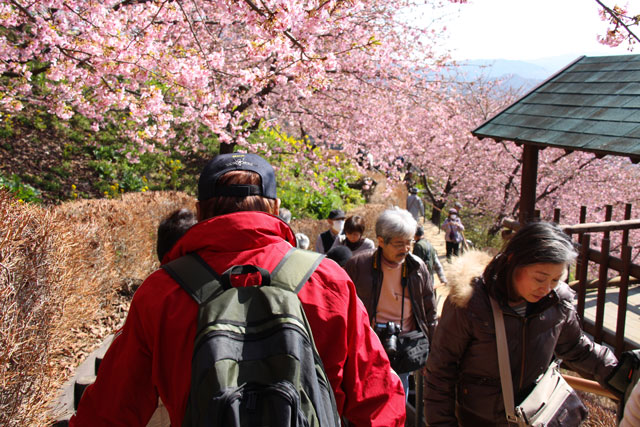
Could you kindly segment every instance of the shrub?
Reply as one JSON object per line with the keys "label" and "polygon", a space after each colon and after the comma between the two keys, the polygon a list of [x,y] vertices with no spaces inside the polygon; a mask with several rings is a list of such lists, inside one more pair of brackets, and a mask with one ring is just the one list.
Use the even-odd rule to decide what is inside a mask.
{"label": "shrub", "polygon": [[[278,185],[278,195],[282,202],[282,206],[290,210],[295,218],[326,218],[331,210],[337,208],[348,210],[357,205],[364,203],[364,199],[360,191],[350,188],[347,184],[360,178],[359,174],[346,157],[341,152],[325,152],[313,147],[307,139],[296,139],[282,132],[277,128],[257,131],[252,138],[266,145],[267,149],[258,153],[269,159],[276,170]],[[304,170],[308,171],[306,175],[301,172]]]}
{"label": "shrub", "polygon": [[18,200],[26,202],[41,202],[40,191],[28,184],[23,182],[18,175],[12,174],[10,178],[8,179],[0,175],[0,189],[3,188],[8,191]]}

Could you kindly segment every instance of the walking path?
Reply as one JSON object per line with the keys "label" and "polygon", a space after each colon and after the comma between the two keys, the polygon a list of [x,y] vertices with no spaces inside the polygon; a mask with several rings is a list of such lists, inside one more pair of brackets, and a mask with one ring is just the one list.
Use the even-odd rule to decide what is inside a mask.
{"label": "walking path", "polygon": [[[436,251],[441,262],[444,266],[446,262],[446,248],[444,232],[440,230],[437,226],[429,222],[427,222],[423,225],[425,234],[424,236],[432,245]],[[448,290],[446,286],[441,286],[441,282],[436,274],[434,274],[434,285],[436,288],[437,310],[438,315],[440,315],[444,301],[448,294]]]}

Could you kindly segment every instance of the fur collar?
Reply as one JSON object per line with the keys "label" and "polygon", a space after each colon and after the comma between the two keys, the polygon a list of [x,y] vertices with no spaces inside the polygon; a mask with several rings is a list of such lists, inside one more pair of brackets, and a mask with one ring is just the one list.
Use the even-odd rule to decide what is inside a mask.
{"label": "fur collar", "polygon": [[443,263],[448,283],[449,297],[452,303],[462,308],[466,307],[473,293],[472,279],[482,275],[486,266],[491,261],[492,257],[489,253],[478,250],[470,250],[464,252],[460,257],[452,257],[452,263]]}

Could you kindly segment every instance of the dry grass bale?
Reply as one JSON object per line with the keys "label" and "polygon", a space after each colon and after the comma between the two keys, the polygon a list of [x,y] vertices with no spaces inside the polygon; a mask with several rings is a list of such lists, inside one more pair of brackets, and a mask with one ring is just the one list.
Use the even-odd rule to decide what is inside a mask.
{"label": "dry grass bale", "polygon": [[[81,271],[75,276],[75,281],[82,284],[82,288],[72,295],[69,302],[71,306],[90,310],[90,314],[67,311],[60,327],[70,330],[74,335],[83,338],[76,341],[70,356],[74,358],[73,364],[77,365],[109,333],[117,328],[126,315],[126,308],[118,318],[112,315],[114,298],[118,292],[129,294],[158,266],[155,247],[158,223],[176,209],[183,207],[195,210],[195,200],[184,193],[174,192],[125,193],[120,199],[83,200],[64,204],[56,208],[56,222],[59,226],[58,231],[74,241],[66,268],[79,265]],[[97,319],[102,319],[101,330],[94,330]]]}
{"label": "dry grass bale", "polygon": [[66,272],[59,269],[61,258],[66,254],[53,250],[64,247],[53,228],[54,216],[50,210],[18,202],[4,190],[0,194],[0,418],[0,426],[46,425],[46,404],[52,396],[57,379],[62,375],[59,368],[50,362],[51,350],[59,338],[57,326],[64,308],[68,291],[57,278],[75,271]]}
{"label": "dry grass bale", "polygon": [[[194,209],[195,200],[184,193],[171,192],[126,194],[121,199],[76,201],[53,207],[45,208],[18,202],[4,191],[0,196],[0,385],[0,426],[46,425],[54,414],[48,414],[48,405],[61,385],[80,361],[118,325],[117,316],[113,316],[115,295],[133,283],[139,283],[158,265],[155,253],[156,230],[160,220],[177,208],[184,207]],[[121,314],[120,320],[126,315],[126,307]]]}

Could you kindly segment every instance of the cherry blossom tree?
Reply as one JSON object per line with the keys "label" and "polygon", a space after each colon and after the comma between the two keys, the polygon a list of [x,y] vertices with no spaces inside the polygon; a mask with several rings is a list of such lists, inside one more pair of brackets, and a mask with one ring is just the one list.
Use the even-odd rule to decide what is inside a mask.
{"label": "cherry blossom tree", "polygon": [[[0,3],[0,114],[10,114],[31,104],[67,119],[78,113],[91,119],[96,130],[108,122],[120,126],[139,152],[165,148],[198,149],[201,138],[215,135],[220,142],[243,145],[246,150],[267,150],[258,140],[246,138],[257,127],[275,123],[293,135],[306,138],[309,149],[296,152],[313,160],[316,146],[335,145],[355,160],[368,153],[389,178],[401,180],[409,163],[423,176],[428,200],[437,210],[456,199],[474,207],[475,214],[492,216],[496,223],[517,211],[521,149],[513,144],[475,140],[469,132],[516,98],[489,80],[464,83],[441,72],[447,60],[434,54],[433,46],[444,33],[443,26],[435,23],[417,28],[407,16],[420,2],[438,8],[442,0],[217,0],[213,1],[127,0],[43,0],[36,2],[10,0]],[[541,152],[538,206],[575,206],[578,195],[594,200],[606,199],[600,183],[609,178],[603,164],[637,177],[637,168],[616,161],[549,150]],[[632,202],[637,199],[624,188],[614,190],[617,200]],[[613,9],[620,20],[629,15],[622,9]]]}
{"label": "cherry blossom tree", "polygon": [[[488,232],[495,233],[500,229],[502,219],[518,215],[522,167],[522,148],[510,141],[495,142],[489,139],[479,140],[471,135],[472,130],[515,101],[520,95],[500,82],[481,77],[473,82],[456,79],[423,85],[424,92],[413,92],[412,97],[387,99],[389,108],[399,108],[395,114],[385,114],[385,102],[379,102],[372,110],[371,116],[378,114],[386,118],[395,117],[387,126],[401,129],[393,133],[401,140],[386,149],[380,147],[377,152],[392,158],[400,156],[410,164],[416,178],[425,187],[425,198],[432,206],[437,221],[439,211],[459,200],[467,207],[469,215],[490,218],[492,225]],[[548,219],[552,217],[554,208],[562,208],[565,223],[577,223],[581,204],[588,205],[595,216],[607,204],[614,204],[619,213],[625,203],[639,204],[640,196],[632,183],[640,182],[640,166],[633,164],[626,158],[608,156],[598,160],[593,154],[548,148],[539,152],[539,161],[536,205]],[[375,147],[370,145],[368,149],[374,153]],[[363,99],[361,109],[368,105]],[[398,105],[399,99],[407,105]]]}
{"label": "cherry blossom tree", "polygon": [[[288,0],[242,1],[98,0],[71,1],[49,0],[34,2],[11,0],[0,3],[0,27],[2,31],[0,54],[1,90],[0,113],[18,112],[27,104],[41,106],[65,120],[79,113],[91,119],[96,130],[105,122],[115,121],[142,152],[169,145],[178,146],[181,142],[195,147],[204,134],[215,134],[222,143],[248,144],[245,137],[264,120],[273,118],[273,102],[310,98],[326,89],[340,73],[355,73],[355,81],[366,82],[372,69],[388,66],[402,53],[416,58],[420,53],[410,46],[416,38],[396,14],[415,4],[412,0]],[[181,141],[177,140],[176,129],[186,132]],[[441,0],[424,0],[437,6]],[[278,120],[287,120],[286,110]]]}

